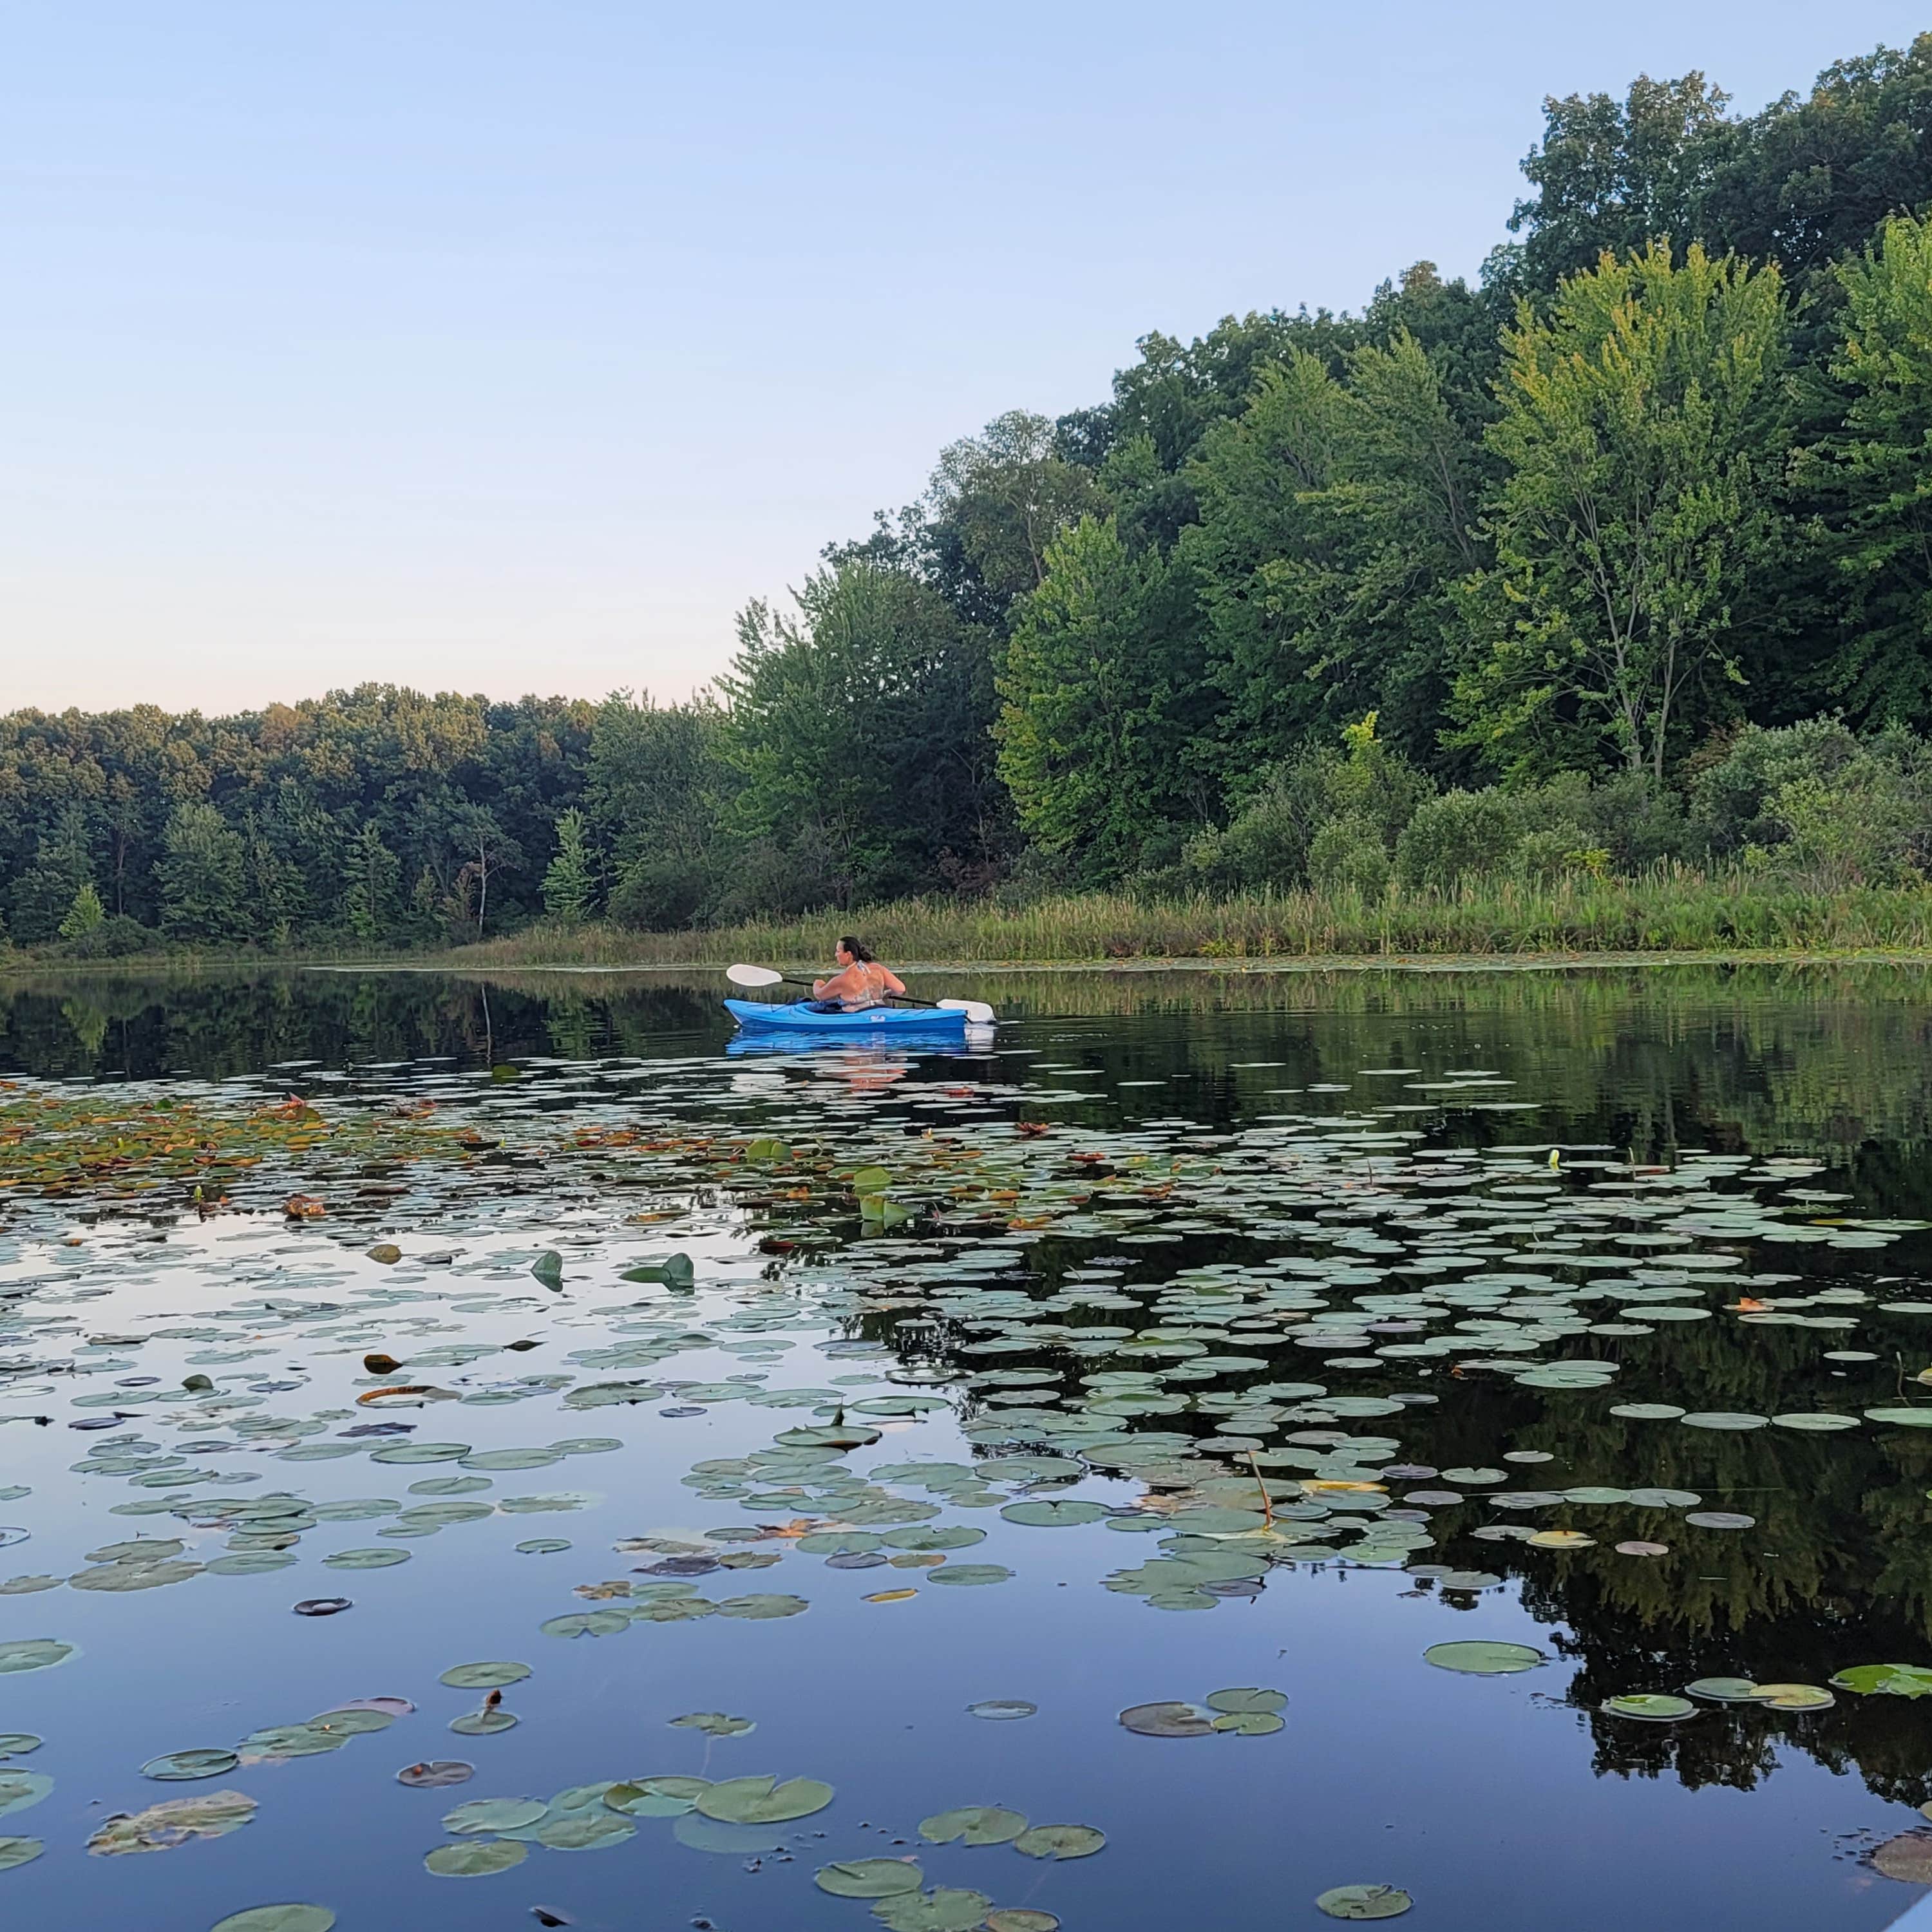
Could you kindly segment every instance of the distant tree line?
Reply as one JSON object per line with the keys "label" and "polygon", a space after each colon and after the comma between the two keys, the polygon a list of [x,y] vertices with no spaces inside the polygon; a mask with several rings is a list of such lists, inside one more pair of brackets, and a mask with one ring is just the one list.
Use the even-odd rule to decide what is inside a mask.
{"label": "distant tree line", "polygon": [[1523,164],[1530,188],[1474,286],[1419,262],[1352,314],[1280,310],[1229,319],[1191,344],[1150,334],[1103,404],[1052,420],[1016,410],[943,452],[923,497],[825,556],[789,602],[746,608],[732,669],[693,702],[484,699],[370,686],[227,719],[134,710],[0,718],[0,903],[15,942],[124,952],[160,933],[198,943],[452,940],[550,917],[659,928],[922,893],[1101,885],[1399,890],[1488,874],[1632,869],[1670,857],[1910,878],[1932,860],[1932,35],[1830,68],[1811,89],[1742,117],[1700,76],[1546,103],[1545,136]]}

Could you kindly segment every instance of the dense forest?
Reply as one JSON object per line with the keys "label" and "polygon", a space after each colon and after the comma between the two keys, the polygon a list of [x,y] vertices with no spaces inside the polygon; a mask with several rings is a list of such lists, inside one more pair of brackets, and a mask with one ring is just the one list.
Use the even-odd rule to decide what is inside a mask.
{"label": "dense forest", "polygon": [[1628,873],[1672,862],[1900,883],[1932,868],[1932,35],[1831,68],[1812,88],[1744,116],[1700,75],[1545,103],[1546,133],[1523,164],[1528,188],[1474,286],[1418,262],[1352,313],[1282,310],[1229,318],[1192,343],[1150,333],[1103,404],[1052,420],[1016,410],[942,453],[922,500],[838,543],[788,604],[748,606],[731,670],[691,704],[475,698],[370,686],[227,718],[133,710],[0,718],[0,902],[14,944],[115,954],[154,943],[421,944],[492,935],[542,917],[658,929],[925,894],[1024,894],[1106,884],[1149,893],[1305,888],[1366,896],[1450,889],[1475,876]]}

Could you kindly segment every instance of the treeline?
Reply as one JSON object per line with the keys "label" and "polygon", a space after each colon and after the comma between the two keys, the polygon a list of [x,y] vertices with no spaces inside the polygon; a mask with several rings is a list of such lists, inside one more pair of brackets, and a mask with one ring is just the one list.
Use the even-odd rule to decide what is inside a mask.
{"label": "treeline", "polygon": [[944,452],[922,500],[838,544],[787,606],[749,605],[731,671],[691,704],[433,698],[375,686],[229,720],[135,712],[0,720],[0,880],[15,941],[130,950],[154,930],[194,941],[412,943],[489,934],[542,916],[662,929],[938,892],[1343,888],[1368,898],[1488,878],[1632,872],[1668,860],[1897,884],[1932,862],[1932,35],[1828,69],[1811,91],[1742,117],[1701,76],[1546,104],[1546,136],[1524,164],[1530,188],[1474,286],[1418,262],[1354,314],[1302,310],[1231,317],[1192,344],[1150,334],[1102,405],[1052,420],[1015,411]]}

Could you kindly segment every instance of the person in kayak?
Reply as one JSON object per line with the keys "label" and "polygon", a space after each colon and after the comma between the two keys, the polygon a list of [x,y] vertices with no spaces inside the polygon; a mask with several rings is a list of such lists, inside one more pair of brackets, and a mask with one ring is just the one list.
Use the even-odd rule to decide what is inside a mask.
{"label": "person in kayak", "polygon": [[858,1011],[883,1004],[889,994],[904,994],[905,987],[896,974],[875,959],[870,950],[856,938],[848,935],[838,939],[834,951],[839,970],[832,976],[813,981],[813,1006],[819,1011]]}

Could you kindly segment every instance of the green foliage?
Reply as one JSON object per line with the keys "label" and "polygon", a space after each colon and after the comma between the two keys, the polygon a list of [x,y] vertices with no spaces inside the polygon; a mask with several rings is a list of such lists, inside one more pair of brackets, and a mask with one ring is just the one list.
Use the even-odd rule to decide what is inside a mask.
{"label": "green foliage", "polygon": [[160,922],[164,931],[175,938],[230,944],[244,938],[249,929],[244,894],[244,848],[242,838],[213,805],[196,802],[178,806],[167,822],[156,872],[160,889]]}
{"label": "green foliage", "polygon": [[596,889],[596,869],[587,839],[584,813],[573,806],[560,814],[556,821],[556,850],[544,874],[542,890],[546,910],[552,918],[568,923],[582,922],[593,910]]}
{"label": "green foliage", "polygon": [[1198,819],[1204,787],[1189,754],[1212,714],[1188,612],[1184,572],[1156,552],[1131,553],[1113,520],[1087,518],[1048,548],[1046,579],[1028,601],[1000,674],[999,770],[1027,833],[1047,850],[1068,852],[1100,872],[1131,866],[1171,824]]}
{"label": "green foliage", "polygon": [[1455,688],[1460,740],[1512,774],[1595,764],[1604,752],[1661,782],[1670,750],[1705,679],[1741,676],[1727,640],[1731,601],[1746,570],[1770,552],[1774,530],[1766,498],[1777,452],[1774,409],[1784,354],[1785,315],[1778,272],[1710,258],[1694,244],[1679,265],[1660,242],[1621,260],[1610,257],[1562,284],[1546,320],[1525,301],[1505,338],[1502,412],[1486,440],[1506,468],[1488,514],[1496,562],[1468,580],[1465,599],[1479,652]]}
{"label": "green foliage", "polygon": [[105,921],[106,914],[96,888],[91,879],[82,882],[58,929],[59,938],[70,942],[82,940],[99,928]]}

